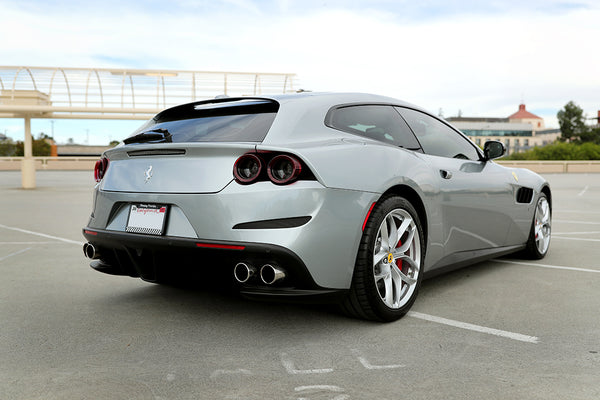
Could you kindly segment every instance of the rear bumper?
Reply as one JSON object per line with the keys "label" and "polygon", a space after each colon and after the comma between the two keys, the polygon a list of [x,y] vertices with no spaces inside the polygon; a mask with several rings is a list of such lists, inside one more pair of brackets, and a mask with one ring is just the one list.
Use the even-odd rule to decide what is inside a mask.
{"label": "rear bumper", "polygon": [[[302,260],[292,251],[283,247],[271,244],[240,242],[203,240],[163,236],[156,236],[104,230],[86,227],[83,231],[83,236],[96,248],[97,258],[91,262],[90,266],[97,271],[109,274],[136,277],[153,282],[160,282],[177,273],[196,278],[210,277],[219,279],[222,283],[235,285],[242,295],[257,299],[263,298],[270,299],[275,298],[292,300],[317,299],[334,299],[346,291],[323,288],[316,284]],[[240,261],[259,267],[267,263],[278,266],[286,271],[286,278],[280,283],[269,285],[262,283],[258,277],[244,284],[237,283],[233,278],[233,268]]]}
{"label": "rear bumper", "polygon": [[196,241],[217,241],[221,243],[245,243],[253,250],[255,245],[269,249],[285,249],[295,255],[309,272],[312,279],[319,287],[337,289],[348,289],[351,284],[357,249],[360,241],[362,224],[369,207],[378,198],[379,194],[327,188],[314,181],[299,181],[289,186],[279,186],[264,182],[244,186],[233,182],[219,193],[190,194],[172,193],[133,193],[96,190],[94,205],[87,229],[125,234],[131,204],[147,203],[169,206],[163,235],[160,240],[164,242],[175,241],[187,247],[185,240],[189,238],[192,250]]}

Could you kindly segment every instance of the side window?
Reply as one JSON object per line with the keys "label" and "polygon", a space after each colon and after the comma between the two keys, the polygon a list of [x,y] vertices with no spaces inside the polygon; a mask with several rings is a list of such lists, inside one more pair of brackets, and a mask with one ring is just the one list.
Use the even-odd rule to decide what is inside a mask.
{"label": "side window", "polygon": [[437,156],[452,158],[475,160],[479,160],[480,156],[473,144],[458,133],[440,121],[426,114],[414,110],[402,108],[397,108],[400,113],[405,119],[417,137],[425,153]]}
{"label": "side window", "polygon": [[413,150],[419,150],[421,146],[411,131],[406,123],[400,116],[394,107],[382,105],[362,105],[358,106],[346,106],[332,110],[326,124],[331,127],[346,132],[366,137],[390,144]]}

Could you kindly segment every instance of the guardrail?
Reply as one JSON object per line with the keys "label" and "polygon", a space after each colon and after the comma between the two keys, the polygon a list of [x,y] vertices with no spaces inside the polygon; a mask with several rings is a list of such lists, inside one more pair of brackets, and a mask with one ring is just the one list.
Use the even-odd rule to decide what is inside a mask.
{"label": "guardrail", "polygon": [[526,168],[538,173],[596,173],[600,172],[600,160],[584,161],[561,160],[551,161],[519,161],[499,160],[498,163],[506,167],[521,168]]}
{"label": "guardrail", "polygon": [[[36,170],[93,170],[95,163],[100,157],[94,156],[92,157],[33,157]],[[15,170],[21,170],[21,166],[23,157],[0,157],[0,171]]]}
{"label": "guardrail", "polygon": [[[500,160],[498,163],[507,167],[522,168],[526,168],[538,173],[600,173],[600,160],[596,161],[506,161]],[[89,157],[34,157],[36,170],[93,170],[95,163],[98,159],[97,155]],[[0,157],[0,171],[7,170],[20,170],[23,157]]]}

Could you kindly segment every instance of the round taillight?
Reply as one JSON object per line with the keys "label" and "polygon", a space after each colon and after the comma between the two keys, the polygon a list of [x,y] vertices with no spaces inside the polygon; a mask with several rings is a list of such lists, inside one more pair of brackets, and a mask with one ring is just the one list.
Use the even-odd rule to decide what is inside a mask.
{"label": "round taillight", "polygon": [[270,179],[273,183],[282,185],[294,182],[300,174],[302,169],[299,161],[294,157],[287,155],[278,155],[270,161],[267,169],[267,173]]}
{"label": "round taillight", "polygon": [[100,182],[103,178],[108,168],[109,162],[108,158],[104,157],[101,158],[101,159],[96,162],[94,170],[94,177],[96,182]]}
{"label": "round taillight", "polygon": [[253,154],[245,154],[238,158],[234,165],[233,173],[235,178],[237,182],[244,184],[248,184],[254,182],[259,176],[262,170],[262,164],[261,159],[257,156]]}

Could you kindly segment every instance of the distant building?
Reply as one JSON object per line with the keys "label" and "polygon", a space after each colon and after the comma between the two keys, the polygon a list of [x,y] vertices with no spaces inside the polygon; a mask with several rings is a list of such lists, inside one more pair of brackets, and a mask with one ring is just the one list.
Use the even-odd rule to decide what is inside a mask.
{"label": "distant building", "polygon": [[536,146],[544,146],[553,142],[561,135],[560,129],[545,129],[544,119],[526,110],[525,104],[520,104],[518,111],[506,118],[476,117],[450,117],[445,119],[471,138],[477,145],[482,146],[487,140],[498,140],[503,142],[507,149],[507,153],[519,152],[528,150]]}
{"label": "distant building", "polygon": [[7,136],[3,135],[5,134],[0,134],[0,142],[3,141],[4,141],[8,140]]}

